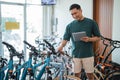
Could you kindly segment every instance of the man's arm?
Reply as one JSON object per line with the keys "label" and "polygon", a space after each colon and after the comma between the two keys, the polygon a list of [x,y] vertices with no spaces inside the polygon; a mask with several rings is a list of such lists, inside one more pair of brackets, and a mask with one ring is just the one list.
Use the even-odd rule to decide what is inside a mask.
{"label": "man's arm", "polygon": [[62,40],[62,41],[59,47],[58,46],[58,51],[62,51],[64,46],[66,45],[68,41],[66,40]]}
{"label": "man's arm", "polygon": [[87,42],[95,42],[100,40],[101,38],[102,37],[94,36],[92,37],[85,37],[81,38],[82,41]]}
{"label": "man's arm", "polygon": [[95,36],[93,37],[89,37],[89,40],[87,41],[91,42],[95,42],[100,40],[102,38],[100,37]]}

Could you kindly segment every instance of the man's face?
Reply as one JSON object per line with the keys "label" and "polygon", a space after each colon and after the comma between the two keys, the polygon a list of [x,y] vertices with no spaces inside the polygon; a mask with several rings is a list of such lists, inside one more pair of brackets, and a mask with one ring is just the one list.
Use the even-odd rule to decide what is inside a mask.
{"label": "man's face", "polygon": [[81,20],[82,14],[82,10],[80,9],[73,8],[75,9],[70,10],[72,17],[77,20]]}

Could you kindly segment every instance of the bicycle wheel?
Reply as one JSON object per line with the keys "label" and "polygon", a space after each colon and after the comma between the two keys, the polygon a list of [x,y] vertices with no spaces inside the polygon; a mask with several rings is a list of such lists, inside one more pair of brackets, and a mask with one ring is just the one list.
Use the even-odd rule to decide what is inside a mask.
{"label": "bicycle wheel", "polygon": [[105,76],[104,80],[120,80],[120,70],[116,70],[118,71],[113,71],[109,73],[109,74]]}

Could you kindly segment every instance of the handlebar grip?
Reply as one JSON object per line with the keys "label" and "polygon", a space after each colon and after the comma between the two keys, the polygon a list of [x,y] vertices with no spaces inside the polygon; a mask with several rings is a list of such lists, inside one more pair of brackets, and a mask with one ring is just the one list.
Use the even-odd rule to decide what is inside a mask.
{"label": "handlebar grip", "polygon": [[[103,44],[107,46],[114,46],[115,42],[115,40],[112,40],[112,39],[101,36],[102,40],[103,40]],[[109,40],[109,43],[106,43],[106,40],[108,42]]]}
{"label": "handlebar grip", "polygon": [[112,39],[108,38],[103,38],[109,41],[114,41]]}
{"label": "handlebar grip", "polygon": [[43,41],[48,45],[50,50],[51,50],[53,54],[56,54],[56,52],[54,48],[48,41],[44,39]]}
{"label": "handlebar grip", "polygon": [[115,45],[116,44],[119,43],[120,45],[120,41],[116,40],[114,40]]}
{"label": "handlebar grip", "polygon": [[26,41],[24,40],[25,41],[22,41],[30,47],[34,47]]}
{"label": "handlebar grip", "polygon": [[5,45],[10,47],[14,47],[13,46],[6,42],[1,42]]}
{"label": "handlebar grip", "polygon": [[52,46],[48,41],[44,39],[43,41],[47,44],[48,44],[49,47],[53,47]]}
{"label": "handlebar grip", "polygon": [[3,61],[7,61],[7,59],[6,58],[2,58],[1,56],[0,61],[5,60]]}
{"label": "handlebar grip", "polygon": [[26,41],[24,41],[26,40],[22,41],[30,47],[28,49],[32,51],[37,55],[40,54],[37,52],[39,52],[36,48]]}
{"label": "handlebar grip", "polygon": [[120,41],[114,40],[113,43],[113,47],[118,48],[120,48]]}
{"label": "handlebar grip", "polygon": [[[11,50],[16,52],[15,48],[10,44],[6,42],[2,42],[3,44],[7,46],[8,50]],[[8,47],[9,47],[9,48],[8,49]]]}
{"label": "handlebar grip", "polygon": [[11,56],[18,56],[19,54],[14,47],[10,44],[6,42],[1,42],[5,45],[6,45],[9,51]]}
{"label": "handlebar grip", "polygon": [[105,37],[101,35],[101,39],[103,40],[114,41],[112,39],[108,38]]}

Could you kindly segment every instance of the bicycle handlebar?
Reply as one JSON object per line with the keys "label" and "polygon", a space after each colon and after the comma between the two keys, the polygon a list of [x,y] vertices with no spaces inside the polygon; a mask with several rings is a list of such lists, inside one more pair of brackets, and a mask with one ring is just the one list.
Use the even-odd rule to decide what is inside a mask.
{"label": "bicycle handlebar", "polygon": [[120,41],[116,40],[112,40],[112,39],[101,36],[101,37],[103,41],[104,46],[105,45],[109,45],[107,44],[105,44],[105,40],[109,41],[111,43],[109,44],[116,48],[120,48]]}
{"label": "bicycle handlebar", "polygon": [[7,61],[7,59],[5,58],[0,58],[0,62],[3,61]]}
{"label": "bicycle handlebar", "polygon": [[[102,41],[103,39],[103,44],[107,46],[111,46],[113,44],[113,40],[112,39],[101,36]],[[109,41],[110,44],[106,43],[105,42],[105,41]]]}
{"label": "bicycle handlebar", "polygon": [[7,64],[7,59],[6,58],[2,58],[1,56],[0,61],[0,68],[1,68],[5,65],[3,64]]}
{"label": "bicycle handlebar", "polygon": [[6,42],[2,42],[3,44],[7,46],[8,50],[10,51],[10,55],[13,56],[18,56],[19,55],[19,51],[18,53],[15,48],[10,44]]}
{"label": "bicycle handlebar", "polygon": [[15,48],[10,44],[6,42],[2,42],[3,44],[12,49],[15,50]]}
{"label": "bicycle handlebar", "polygon": [[101,36],[102,40],[114,41],[112,39]]}
{"label": "bicycle handlebar", "polygon": [[113,47],[118,48],[120,48],[120,41],[115,40],[114,39],[113,44],[114,42]]}
{"label": "bicycle handlebar", "polygon": [[36,48],[26,41],[24,40],[23,42],[30,47],[28,49],[32,51],[37,55],[39,55],[39,53],[37,52],[39,52]]}
{"label": "bicycle handlebar", "polygon": [[53,54],[56,54],[55,48],[46,40],[44,39],[43,41],[47,44],[49,49],[51,50]]}
{"label": "bicycle handlebar", "polygon": [[22,41],[29,46],[31,51],[35,51],[33,52],[37,51],[36,48],[26,41]]}
{"label": "bicycle handlebar", "polygon": [[24,40],[23,42],[29,46],[29,47],[33,47],[31,44]]}
{"label": "bicycle handlebar", "polygon": [[48,41],[44,39],[43,41],[50,47],[53,47]]}

